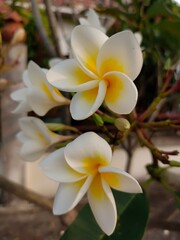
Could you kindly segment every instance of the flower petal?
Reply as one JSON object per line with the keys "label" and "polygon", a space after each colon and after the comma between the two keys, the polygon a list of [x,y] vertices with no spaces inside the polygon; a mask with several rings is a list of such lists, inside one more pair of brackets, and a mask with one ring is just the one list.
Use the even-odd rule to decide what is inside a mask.
{"label": "flower petal", "polygon": [[45,142],[46,144],[50,143],[49,130],[42,120],[38,119],[40,118],[32,117],[22,117],[24,118],[20,118],[19,121],[20,128],[21,128],[23,132],[28,138],[36,140],[38,139],[44,146]]}
{"label": "flower petal", "polygon": [[16,101],[22,101],[26,100],[27,92],[27,88],[21,88],[23,89],[19,89],[11,93],[11,95],[10,95],[13,100]]}
{"label": "flower petal", "polygon": [[56,194],[54,201],[53,209],[53,213],[56,215],[64,214],[69,211],[73,209],[78,203],[80,201],[87,191],[92,181],[92,177],[88,177],[85,181],[85,179],[75,182],[71,183],[61,183]]}
{"label": "flower petal", "polygon": [[30,61],[28,65],[28,76],[31,83],[31,84],[37,88],[41,89],[42,88],[42,84],[46,79],[46,75],[45,71],[42,70],[37,64],[32,61]]}
{"label": "flower petal", "polygon": [[58,63],[64,60],[61,58],[51,58],[48,63],[50,67],[52,67],[56,65]]}
{"label": "flower petal", "polygon": [[110,188],[105,181],[101,178],[100,174],[97,174],[97,175],[93,181],[88,191],[88,197],[89,203],[95,218],[97,222],[103,231],[108,235],[112,234],[115,228],[117,219],[117,214],[115,202],[113,195]]}
{"label": "flower petal", "polygon": [[28,101],[31,108],[36,114],[40,116],[44,116],[49,110],[57,106],[63,105],[63,101],[62,103],[49,98],[44,92],[37,90],[39,89],[31,88],[28,93]]}
{"label": "flower petal", "polygon": [[32,85],[29,79],[28,72],[27,68],[23,73],[23,78],[22,76],[23,80],[23,84],[24,83],[26,87],[31,87]]}
{"label": "flower petal", "polygon": [[15,91],[11,94],[11,98],[15,101],[19,102],[17,106],[12,112],[15,113],[26,113],[32,110],[28,102],[27,97],[28,90],[27,88],[23,88],[21,89],[20,89],[16,91]]}
{"label": "flower petal", "polygon": [[87,19],[85,18],[79,18],[79,21],[81,25],[89,25],[94,27],[105,33],[106,31],[104,27],[102,25],[99,19],[99,17],[97,13],[92,9],[89,9],[87,13]]}
{"label": "flower petal", "polygon": [[108,72],[113,71],[118,71],[126,74],[132,80],[134,80],[139,74],[142,67],[143,60],[142,55],[141,49],[134,35],[131,31],[124,31],[122,32],[116,33],[116,34],[112,36],[105,42],[100,51],[97,60],[97,64],[98,72],[101,76]]}
{"label": "flower petal", "polygon": [[96,112],[103,102],[105,97],[107,85],[105,81],[100,81],[99,83],[99,87],[97,88],[92,88],[94,89],[84,91],[76,94],[72,99],[70,106],[70,111],[73,119],[77,120],[81,120],[85,119],[89,117]]}
{"label": "flower petal", "polygon": [[92,80],[92,78],[87,75],[80,67],[77,61],[72,59],[68,59],[70,60],[65,60],[57,64],[52,68],[49,70],[47,74],[47,78],[50,84],[61,90],[70,92],[74,92],[91,89],[92,88],[98,85],[98,80]]}
{"label": "flower petal", "polygon": [[97,171],[98,166],[104,166],[108,165],[111,161],[112,155],[112,151],[108,143],[102,138],[98,135],[92,132],[86,132],[78,137],[72,142],[68,144],[65,148],[65,157],[67,162],[72,168],[81,173],[88,174],[94,174],[94,170]]}
{"label": "flower petal", "polygon": [[122,73],[118,72],[108,72],[104,77],[105,80],[109,83],[106,94],[105,101],[110,110],[119,114],[127,114],[131,112],[134,108],[136,104],[138,95],[136,87],[129,77],[126,75]]}
{"label": "flower petal", "polygon": [[96,67],[96,60],[100,49],[104,43],[108,38],[103,32],[97,29],[90,26],[78,25],[80,26],[75,27],[73,31],[72,30],[71,40],[71,44],[74,55],[84,70],[91,76],[96,79],[97,72]]}
{"label": "flower petal", "polygon": [[44,174],[53,180],[60,182],[75,182],[80,180],[86,177],[86,176],[79,173],[73,170],[67,163],[64,156],[64,148],[60,148],[62,149],[59,149],[50,154],[40,162],[41,169],[43,170]]}
{"label": "flower petal", "polygon": [[[45,153],[46,149],[40,142],[33,140],[28,140],[30,139],[26,140],[21,148],[20,152],[20,156],[23,160],[28,161],[33,161],[37,160]],[[22,137],[21,138],[22,140]]]}
{"label": "flower petal", "polygon": [[103,167],[99,168],[99,171],[104,180],[113,188],[117,190],[129,193],[142,193],[142,190],[139,184],[136,179],[129,174],[117,168],[111,167],[107,166],[109,167]]}

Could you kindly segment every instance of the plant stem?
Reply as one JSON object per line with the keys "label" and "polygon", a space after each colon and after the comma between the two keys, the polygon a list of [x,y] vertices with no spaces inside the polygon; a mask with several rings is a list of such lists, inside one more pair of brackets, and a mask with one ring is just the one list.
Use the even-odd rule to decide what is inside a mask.
{"label": "plant stem", "polygon": [[57,22],[54,14],[52,10],[52,1],[50,0],[44,0],[45,8],[46,6],[46,11],[49,23],[50,29],[52,36],[53,41],[57,56],[61,58],[65,57],[62,54],[59,43],[60,39],[58,38],[57,29]]}
{"label": "plant stem", "polygon": [[45,197],[30,190],[29,190],[23,186],[17,183],[15,183],[2,176],[0,176],[0,188],[4,189],[3,190],[15,195],[21,198],[22,199],[26,200],[39,206],[46,209],[47,210],[52,211],[52,201],[49,199]]}
{"label": "plant stem", "polygon": [[37,4],[35,0],[31,0],[32,10],[35,22],[39,33],[41,37],[42,41],[44,45],[47,50],[50,57],[55,57],[56,55],[52,45],[48,38],[47,34],[42,23],[41,17],[39,12]]}

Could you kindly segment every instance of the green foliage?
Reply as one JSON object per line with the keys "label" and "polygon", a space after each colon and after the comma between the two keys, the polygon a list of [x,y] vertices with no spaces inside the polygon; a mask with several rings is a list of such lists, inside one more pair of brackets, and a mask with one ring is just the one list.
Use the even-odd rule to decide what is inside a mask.
{"label": "green foliage", "polygon": [[105,235],[96,223],[91,211],[89,205],[87,205],[82,209],[77,217],[73,223],[69,227],[61,238],[61,240],[71,240],[75,239],[82,240],[86,239],[87,240],[141,240],[145,229],[148,217],[148,205],[146,197],[144,194],[129,194],[115,191],[114,194],[117,206],[118,220],[116,228],[113,234],[110,236]]}

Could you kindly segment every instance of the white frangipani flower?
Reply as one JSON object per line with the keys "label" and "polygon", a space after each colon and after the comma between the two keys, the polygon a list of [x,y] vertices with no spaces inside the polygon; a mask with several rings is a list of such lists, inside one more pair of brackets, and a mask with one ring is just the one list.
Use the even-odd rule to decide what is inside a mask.
{"label": "white frangipani flower", "polygon": [[60,62],[48,71],[47,78],[52,85],[61,90],[69,92],[77,92],[73,97],[70,106],[70,110],[72,117],[76,120],[81,120],[89,117],[99,108],[104,101],[109,109],[119,114],[127,114],[131,112],[135,106],[137,101],[137,90],[135,85],[133,82],[140,72],[142,65],[142,54],[140,46],[131,31],[124,31],[114,35],[109,38],[102,32],[95,28],[88,26],[79,25],[73,29],[71,40],[71,44],[75,59],[71,59]]}
{"label": "white frangipani flower", "polygon": [[109,235],[114,231],[117,220],[117,213],[115,201],[112,193],[111,188],[121,191],[132,193],[141,193],[142,189],[136,180],[132,176],[118,168],[112,167],[112,151],[108,143],[103,138],[92,132],[87,132],[78,137],[64,148],[55,151],[42,160],[40,164],[43,172],[50,178],[61,183],[56,194],[53,207],[54,214],[59,215],[67,212],[74,208],[86,193],[88,198],[89,203],[96,220],[99,225],[104,232]]}
{"label": "white frangipani flower", "polygon": [[44,122],[38,118],[34,117],[24,117],[19,119],[19,124],[22,131],[17,134],[17,138],[23,143],[20,153],[20,155],[24,160],[29,161],[34,161],[39,159],[48,149],[51,145],[60,142],[73,139],[73,137],[71,136],[65,136],[57,134],[49,130]]}
{"label": "white frangipani flower", "polygon": [[80,24],[83,25],[91,26],[96,28],[105,33],[106,31],[106,30],[102,25],[99,19],[99,17],[97,13],[92,9],[89,9],[87,13],[87,18],[80,17],[79,20]]}
{"label": "white frangipani flower", "polygon": [[38,65],[31,61],[28,65],[27,69],[23,75],[23,80],[25,84],[25,88],[20,89],[16,91],[11,94],[11,98],[19,103],[15,110],[14,109],[14,113],[21,113],[30,111],[34,111],[37,115],[41,116],[45,115],[48,111],[54,107],[69,104],[69,100],[62,95],[57,89],[50,84],[49,83],[46,78],[46,74],[47,70],[43,69],[41,69]]}

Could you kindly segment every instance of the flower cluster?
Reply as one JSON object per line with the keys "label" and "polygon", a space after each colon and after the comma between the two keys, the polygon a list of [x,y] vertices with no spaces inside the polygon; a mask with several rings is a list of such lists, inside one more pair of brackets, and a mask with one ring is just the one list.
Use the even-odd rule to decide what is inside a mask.
{"label": "flower cluster", "polygon": [[[23,76],[25,87],[15,92],[11,95],[12,99],[20,103],[13,112],[18,113],[33,111],[39,116],[45,115],[48,111],[54,107],[70,104],[70,112],[73,119],[78,120],[84,120],[95,114],[101,105],[109,111],[115,112],[117,114],[127,114],[131,112],[136,105],[138,94],[134,81],[140,72],[142,65],[142,56],[141,49],[133,33],[129,30],[117,33],[110,37],[100,30],[94,27],[87,25],[79,25],[74,28],[71,37],[71,46],[74,58],[62,61],[60,61],[48,70],[42,69],[34,63],[30,62]],[[21,131],[17,136],[23,144],[20,155],[24,159],[28,161],[33,161],[39,159],[43,154],[47,154],[40,163],[42,171],[50,178],[61,183],[55,197],[53,209],[54,214],[63,214],[69,211],[76,206],[86,193],[92,211],[98,224],[105,233],[109,235],[114,231],[117,219],[116,205],[111,188],[117,190],[132,193],[138,193],[142,192],[141,188],[137,181],[129,174],[121,170],[118,166],[114,167],[111,148],[107,141],[97,134],[91,131],[78,135],[80,136],[70,135],[63,136],[49,129],[47,124],[36,117],[30,117],[26,116],[19,120]],[[71,93],[69,100],[61,94],[59,90]],[[65,142],[64,147],[58,148],[58,143]],[[52,146],[56,145],[56,151]]]}

